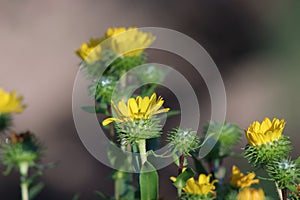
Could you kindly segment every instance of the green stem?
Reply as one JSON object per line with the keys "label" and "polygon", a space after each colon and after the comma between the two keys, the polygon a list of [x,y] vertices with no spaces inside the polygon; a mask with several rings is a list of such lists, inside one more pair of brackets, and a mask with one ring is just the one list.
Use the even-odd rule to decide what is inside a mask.
{"label": "green stem", "polygon": [[283,200],[282,190],[280,189],[279,188],[277,183],[275,182],[276,187],[278,194],[280,200]]}
{"label": "green stem", "polygon": [[145,139],[141,139],[137,141],[138,146],[141,159],[142,165],[147,161],[146,148],[146,141]]}
{"label": "green stem", "polygon": [[182,189],[180,188],[177,189],[178,196],[179,200],[182,194]]}
{"label": "green stem", "polygon": [[120,184],[121,179],[117,178],[115,181],[115,199],[118,200],[120,199],[120,188],[121,182]]}
{"label": "green stem", "polygon": [[25,183],[21,183],[21,188],[22,196],[22,200],[29,200],[28,185],[26,182]]}
{"label": "green stem", "polygon": [[23,162],[19,164],[19,169],[21,176],[21,182],[20,184],[22,196],[22,200],[29,200],[29,196],[28,185],[27,179],[29,166],[27,162]]}
{"label": "green stem", "polygon": [[127,80],[126,71],[122,72],[124,73],[121,73],[120,83],[123,91],[124,88],[125,90]]}

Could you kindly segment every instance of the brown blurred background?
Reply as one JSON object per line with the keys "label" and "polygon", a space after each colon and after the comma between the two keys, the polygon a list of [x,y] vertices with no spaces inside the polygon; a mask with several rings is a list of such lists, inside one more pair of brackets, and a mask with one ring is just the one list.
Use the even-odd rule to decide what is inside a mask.
{"label": "brown blurred background", "polygon": [[[101,36],[108,27],[131,26],[143,27],[154,26],[174,29],[190,36],[199,42],[209,53],[219,68],[225,83],[228,103],[226,120],[245,128],[254,120],[262,120],[265,116],[283,118],[287,121],[285,133],[291,136],[294,146],[300,141],[298,104],[300,101],[299,80],[300,30],[300,1],[228,1],[194,0],[188,1],[170,0],[158,1],[134,0],[130,1],[122,0],[105,1],[101,0],[22,0],[0,0],[0,54],[1,58],[0,71],[0,86],[7,90],[16,90],[25,97],[25,101],[28,106],[23,114],[15,116],[14,130],[21,131],[29,129],[36,133],[47,147],[44,162],[58,161],[58,166],[45,172],[42,179],[47,185],[37,199],[49,200],[58,199],[72,199],[75,193],[81,193],[81,199],[97,199],[92,192],[99,190],[109,194],[113,194],[113,182],[106,176],[112,171],[90,155],[79,140],[73,122],[71,106],[73,84],[80,60],[73,51],[91,37]],[[0,199],[19,200],[18,177],[16,173],[8,177],[0,176]],[[174,165],[158,171],[161,176],[160,185],[160,195],[166,199],[175,199],[175,189],[169,181],[169,176],[177,173]],[[299,146],[293,150],[293,157],[299,156]],[[176,67],[176,62],[164,61]],[[205,107],[207,101],[205,97],[201,106]],[[234,162],[246,163],[245,159]],[[197,79],[192,81],[197,87]],[[201,92],[201,88],[196,87],[196,91]],[[246,144],[245,137],[241,146]],[[150,59],[155,61],[155,56]],[[232,164],[230,159],[228,166]]]}

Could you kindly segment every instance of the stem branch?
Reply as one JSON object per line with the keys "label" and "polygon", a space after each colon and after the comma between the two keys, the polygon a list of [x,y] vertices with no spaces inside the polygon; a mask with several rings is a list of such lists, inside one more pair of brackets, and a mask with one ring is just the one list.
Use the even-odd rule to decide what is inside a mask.
{"label": "stem branch", "polygon": [[178,175],[182,173],[184,165],[184,155],[182,154],[179,158],[179,164]]}
{"label": "stem branch", "polygon": [[285,188],[281,190],[282,192],[282,200],[287,200],[287,188]]}

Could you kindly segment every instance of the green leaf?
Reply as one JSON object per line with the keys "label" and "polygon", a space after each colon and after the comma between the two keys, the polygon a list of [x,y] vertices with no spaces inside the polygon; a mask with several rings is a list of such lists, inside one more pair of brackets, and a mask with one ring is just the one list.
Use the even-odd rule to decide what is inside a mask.
{"label": "green leaf", "polygon": [[27,179],[27,182],[30,187],[31,183],[32,185],[33,183],[38,177],[42,175],[42,172],[40,171],[38,171],[35,173],[31,176],[29,176],[31,177]]}
{"label": "green leaf", "polygon": [[158,198],[158,175],[156,170],[151,163],[147,162],[145,162],[141,169],[140,180],[141,200],[157,200]]}
{"label": "green leaf", "polygon": [[34,186],[29,189],[29,198],[30,200],[35,198],[40,192],[44,187],[44,183],[41,182],[39,183],[38,184]]}
{"label": "green leaf", "polygon": [[167,112],[167,117],[169,117],[177,115],[181,113],[179,110],[169,110],[171,111]]}
{"label": "green leaf", "polygon": [[292,192],[293,192],[297,194],[299,193],[299,192],[295,186],[293,185],[289,185],[285,186]]}
{"label": "green leaf", "polygon": [[3,173],[4,177],[5,176],[9,175],[14,167],[13,165],[9,164],[8,164],[6,169]]}
{"label": "green leaf", "polygon": [[300,164],[300,155],[295,161],[296,164]]}
{"label": "green leaf", "polygon": [[123,200],[135,199],[135,187],[131,185],[133,184],[131,183],[127,183],[126,180],[121,180],[120,193],[120,199]]}
{"label": "green leaf", "polygon": [[193,177],[194,177],[195,173],[192,168],[187,168],[185,171],[178,175],[175,182],[173,183],[176,188],[181,189],[185,187],[186,185],[187,180]]}
{"label": "green leaf", "polygon": [[110,198],[102,193],[102,192],[99,191],[95,191],[97,198],[98,196],[101,200],[105,200],[112,199]]}

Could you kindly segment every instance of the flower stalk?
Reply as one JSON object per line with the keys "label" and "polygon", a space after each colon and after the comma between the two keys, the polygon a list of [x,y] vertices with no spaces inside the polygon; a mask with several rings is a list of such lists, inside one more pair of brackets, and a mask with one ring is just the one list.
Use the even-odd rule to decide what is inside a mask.
{"label": "flower stalk", "polygon": [[138,146],[141,160],[142,165],[147,161],[146,148],[146,141],[145,139],[141,139],[137,141]]}
{"label": "flower stalk", "polygon": [[28,162],[23,162],[19,164],[19,169],[21,176],[21,180],[20,184],[22,197],[22,200],[29,200],[28,181],[27,182],[28,175],[28,171],[29,167]]}
{"label": "flower stalk", "polygon": [[279,185],[275,182],[276,189],[278,194],[279,199],[282,200],[283,200],[283,196],[282,191],[278,186]]}
{"label": "flower stalk", "polygon": [[118,200],[120,199],[120,191],[121,179],[116,179],[115,182],[115,193],[114,191],[115,195],[115,199]]}

